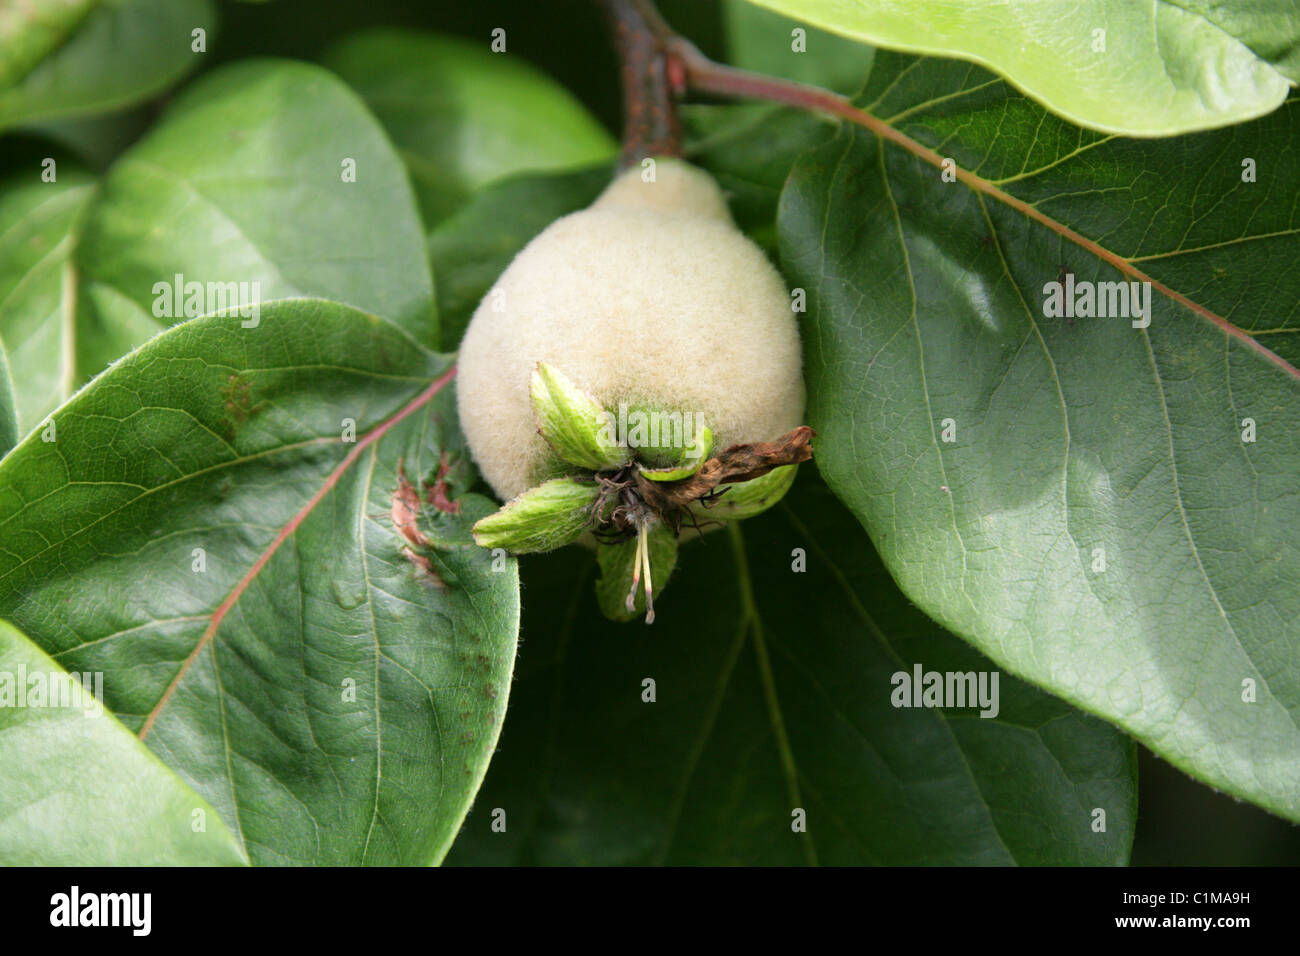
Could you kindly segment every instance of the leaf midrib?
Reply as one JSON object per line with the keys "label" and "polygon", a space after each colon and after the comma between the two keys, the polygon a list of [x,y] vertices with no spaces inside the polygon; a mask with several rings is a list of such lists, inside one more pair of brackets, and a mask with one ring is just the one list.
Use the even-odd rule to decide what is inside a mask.
{"label": "leaf midrib", "polygon": [[227,596],[212,613],[208,627],[145,719],[138,735],[143,741],[175,690],[203,649],[212,642],[225,616],[238,602],[249,585],[254,581],[276,552],[297,530],[315,508],[333,489],[366,449],[381,439],[390,429],[430,401],[455,375],[457,366],[453,365],[434,380],[428,387],[399,410],[371,429],[327,476],[321,486],[293,517],[289,520]]}

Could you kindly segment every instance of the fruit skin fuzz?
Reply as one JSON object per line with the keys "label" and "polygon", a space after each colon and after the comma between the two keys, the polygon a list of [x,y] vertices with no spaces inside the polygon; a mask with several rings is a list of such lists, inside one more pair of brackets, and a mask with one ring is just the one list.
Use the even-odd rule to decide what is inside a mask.
{"label": "fruit skin fuzz", "polygon": [[716,449],[743,442],[771,441],[801,424],[805,407],[799,337],[789,289],[760,249],[736,228],[717,183],[706,173],[679,160],[658,159],[650,182],[640,167],[621,174],[591,207],[555,221],[520,252],[476,310],[460,347],[457,391],[461,424],[481,474],[504,501],[569,471],[539,433],[530,396],[530,378],[540,362],[556,368],[608,410],[622,405],[649,411],[691,413],[710,427]]}

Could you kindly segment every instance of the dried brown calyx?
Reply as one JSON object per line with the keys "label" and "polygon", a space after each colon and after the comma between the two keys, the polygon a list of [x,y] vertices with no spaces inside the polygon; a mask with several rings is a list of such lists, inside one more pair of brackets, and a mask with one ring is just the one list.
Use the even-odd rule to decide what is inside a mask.
{"label": "dried brown calyx", "polygon": [[630,463],[613,472],[599,473],[592,477],[600,489],[591,513],[591,531],[602,543],[616,543],[628,539],[657,518],[678,534],[684,521],[699,528],[700,511],[690,507],[697,502],[706,510],[735,488],[729,487],[766,476],[776,468],[802,463],[811,459],[814,429],[800,425],[775,441],[734,444],[707,460],[691,476],[675,481],[653,481],[638,464]]}

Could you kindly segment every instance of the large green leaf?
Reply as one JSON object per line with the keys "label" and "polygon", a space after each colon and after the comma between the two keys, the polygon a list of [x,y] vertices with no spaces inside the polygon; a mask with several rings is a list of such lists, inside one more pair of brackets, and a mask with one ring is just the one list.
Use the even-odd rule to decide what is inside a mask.
{"label": "large green leaf", "polygon": [[991,68],[1054,112],[1078,124],[1105,131],[1138,136],[1170,135],[1226,125],[1266,114],[1278,106],[1300,74],[1300,12],[1292,0],[1253,0],[1248,7],[1225,13],[1223,3],[1114,0],[971,0],[956,4],[942,0],[750,0],[760,6],[875,45],[898,50],[956,57]]}
{"label": "large green leaf", "polygon": [[[1106,138],[1067,127],[988,75],[961,64],[879,53],[864,99],[908,136],[944,151],[967,178],[952,183],[915,153],[852,126],[795,168],[783,199],[780,228],[787,277],[808,294],[804,341],[817,459],[829,485],[861,519],[905,593],[932,616],[1011,671],[1129,729],[1158,753],[1205,781],[1297,820],[1300,812],[1300,528],[1300,375],[1215,310],[1251,330],[1296,330],[1296,279],[1279,268],[1298,259],[1297,186],[1300,181],[1300,100],[1251,125],[1159,143]],[[1045,317],[1047,284],[1141,279],[1154,276],[1149,328],[1129,318]],[[1258,181],[1243,182],[1244,157],[1259,158]]]}
{"label": "large green leaf", "polygon": [[[575,550],[525,560],[525,644],[501,750],[448,861],[453,863],[900,864],[1112,864],[1126,861],[1137,811],[1133,744],[1112,728],[1004,674],[999,681],[1000,713],[986,719],[975,709],[909,709],[892,706],[893,675],[921,663],[926,671],[988,672],[993,665],[918,613],[897,591],[861,529],[805,466],[795,488],[774,510],[751,520],[687,545],[653,626],[609,623],[598,613],[592,593],[593,559]],[[796,807],[806,811],[806,833],[791,832]],[[1105,810],[1106,832],[1093,832],[1094,809]],[[654,680],[655,703],[643,701],[645,679]]]}
{"label": "large green leaf", "polygon": [[71,394],[75,383],[73,347],[77,280],[71,257],[87,203],[94,190],[94,179],[65,162],[56,166],[56,182],[43,182],[38,166],[0,182],[0,337],[9,356],[19,435],[33,428]]}
{"label": "large green leaf", "polygon": [[101,112],[122,107],[162,90],[202,62],[203,53],[193,52],[193,30],[204,29],[206,45],[212,43],[216,16],[211,0],[22,0],[0,7],[0,128],[20,123]]}
{"label": "large green leaf", "polygon": [[[250,61],[227,67],[203,78],[178,99],[150,133],[117,161],[103,182],[102,195],[91,210],[76,258],[84,277],[77,347],[78,372],[90,375],[186,313],[174,302],[159,301],[156,283],[173,284],[177,274],[189,283],[246,283],[245,291],[265,299],[299,296],[325,297],[389,317],[427,345],[436,344],[436,322],[423,232],[405,172],[385,134],[354,93],[326,71],[313,65],[286,61]],[[355,181],[347,181],[349,160],[355,162]]]}
{"label": "large green leaf", "polygon": [[409,167],[427,224],[431,226],[462,205],[480,187],[514,173],[570,170],[612,159],[617,146],[610,136],[564,88],[514,54],[491,52],[487,40],[478,43],[452,37],[379,29],[349,37],[325,55],[325,63],[356,88],[387,129]]}
{"label": "large green leaf", "polygon": [[[413,549],[389,518],[405,500],[402,473],[414,483],[464,459],[446,364],[390,323],[331,302],[295,300],[265,305],[257,329],[244,329],[238,316],[204,318],[176,326],[111,368],[55,413],[56,442],[34,433],[0,463],[0,610],[68,670],[104,672],[105,702],[152,750],[220,812],[253,863],[427,863],[439,860],[456,831],[493,752],[510,684],[519,609],[514,562],[471,546],[467,525],[493,507],[474,495],[459,498],[462,514],[438,514],[412,529],[441,546]],[[58,767],[43,785],[56,788]]]}
{"label": "large green leaf", "polygon": [[7,622],[0,621],[0,742],[0,865],[90,866],[226,865],[244,862],[241,846],[214,810],[115,719],[94,698],[97,674],[80,674],[75,685],[68,673]]}

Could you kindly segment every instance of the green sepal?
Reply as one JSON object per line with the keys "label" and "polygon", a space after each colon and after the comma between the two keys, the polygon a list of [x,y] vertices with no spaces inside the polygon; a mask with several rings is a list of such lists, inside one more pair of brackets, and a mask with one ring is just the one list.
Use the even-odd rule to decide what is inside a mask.
{"label": "green sepal", "polygon": [[693,447],[698,453],[693,457],[687,459],[685,452],[691,449],[684,450],[681,464],[658,468],[648,468],[640,467],[640,472],[650,480],[661,482],[682,480],[695,474],[708,458],[712,450],[713,438],[712,431],[706,426],[702,426],[697,430]]}
{"label": "green sepal", "polygon": [[719,494],[708,501],[695,501],[690,504],[691,511],[702,519],[711,519],[717,521],[739,520],[754,516],[768,509],[782,498],[793,484],[798,464],[777,467],[761,477],[744,482],[720,485],[715,489]]}
{"label": "green sepal", "polygon": [[580,536],[589,524],[592,509],[599,492],[597,484],[580,482],[570,478],[558,478],[545,482],[513,499],[499,510],[477,522],[472,529],[476,544],[490,548],[500,547],[516,554],[550,551],[572,542]]}
{"label": "green sepal", "polygon": [[[636,594],[634,611],[628,612],[626,600],[631,587],[637,543],[636,537],[615,545],[599,545],[597,556],[600,573],[595,586],[598,604],[603,614],[612,621],[624,622],[645,616],[644,589],[639,585]],[[657,600],[668,582],[675,565],[677,554],[677,540],[671,531],[663,524],[656,524],[648,533],[653,597]]]}
{"label": "green sepal", "polygon": [[530,388],[531,399],[540,434],[560,457],[571,464],[596,472],[620,468],[630,460],[630,451],[614,442],[612,416],[588,393],[580,389],[559,370],[543,362],[539,362],[531,377]]}

